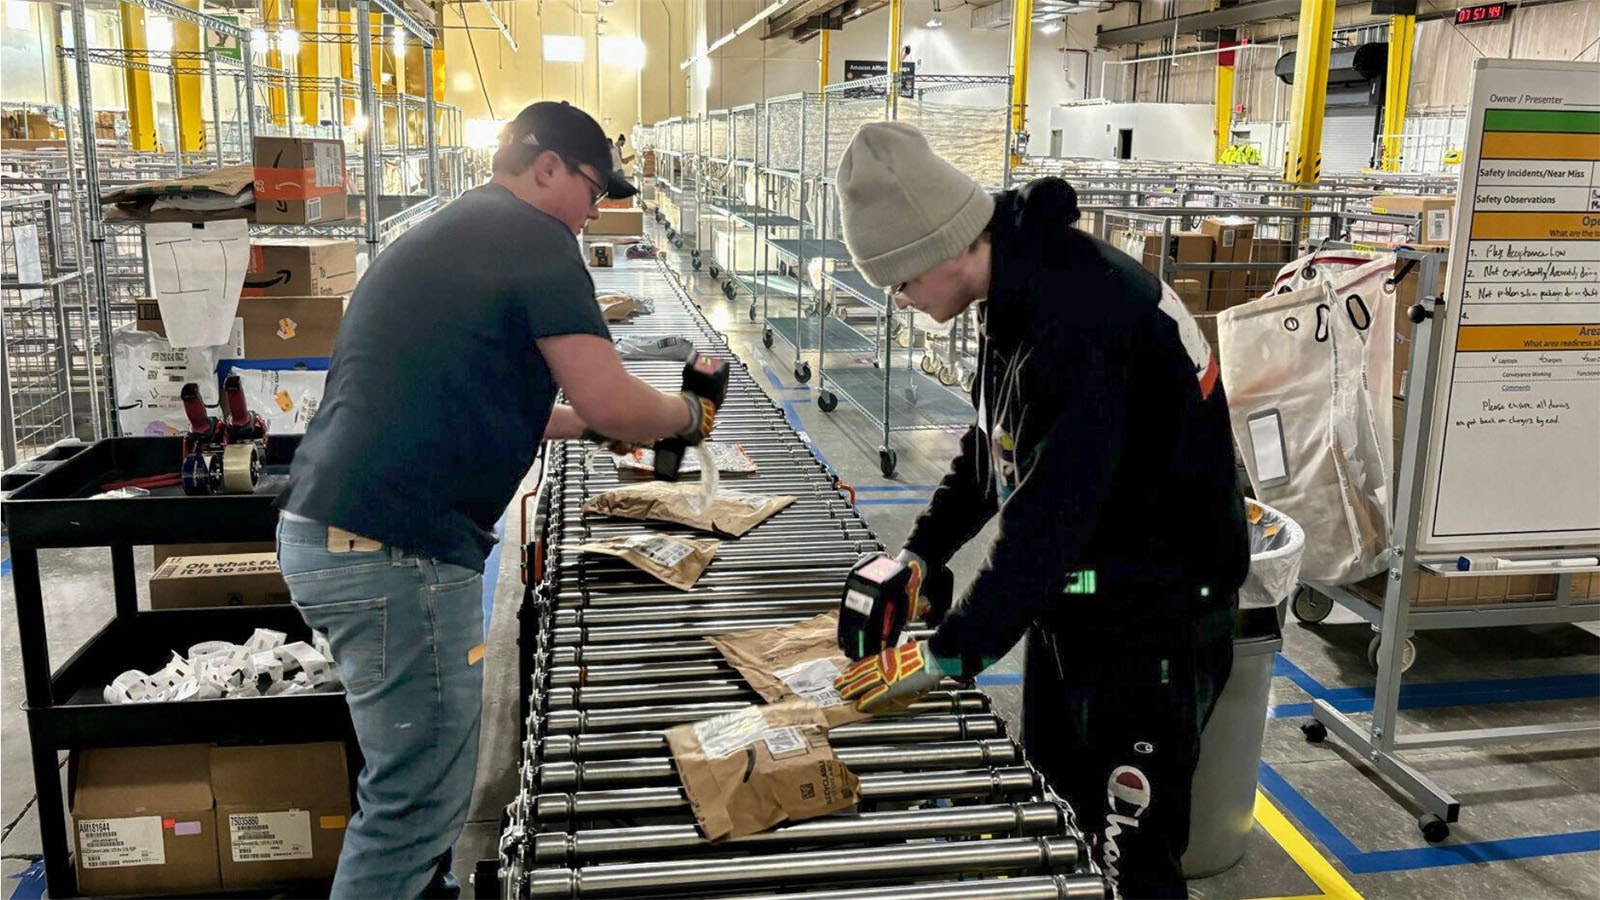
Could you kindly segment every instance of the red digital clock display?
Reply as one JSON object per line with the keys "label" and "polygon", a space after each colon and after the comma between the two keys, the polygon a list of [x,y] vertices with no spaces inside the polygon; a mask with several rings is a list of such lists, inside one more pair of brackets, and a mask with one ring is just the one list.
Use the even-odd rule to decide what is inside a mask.
{"label": "red digital clock display", "polygon": [[1499,21],[1503,20],[1508,17],[1510,10],[1509,4],[1504,2],[1461,8],[1456,12],[1455,23],[1460,25]]}

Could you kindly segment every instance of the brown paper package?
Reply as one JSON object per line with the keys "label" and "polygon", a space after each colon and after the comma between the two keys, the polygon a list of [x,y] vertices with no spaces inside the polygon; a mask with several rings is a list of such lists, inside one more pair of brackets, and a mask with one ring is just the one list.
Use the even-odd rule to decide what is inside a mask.
{"label": "brown paper package", "polygon": [[720,541],[673,537],[664,535],[641,534],[630,536],[618,537],[582,544],[579,549],[584,552],[612,556],[623,560],[664,582],[681,590],[690,590],[713,559],[720,545]]}
{"label": "brown paper package", "polygon": [[740,537],[796,501],[792,496],[765,496],[733,491],[719,491],[706,510],[697,513],[694,508],[701,499],[701,486],[696,483],[670,483],[657,481],[619,487],[601,493],[585,503],[584,512],[631,519],[673,522],[711,533]]}
{"label": "brown paper package", "polygon": [[838,612],[832,611],[790,626],[736,632],[706,638],[761,697],[772,703],[799,698],[819,705],[828,728],[864,720],[871,716],[840,700],[831,680],[852,664],[837,645]]}

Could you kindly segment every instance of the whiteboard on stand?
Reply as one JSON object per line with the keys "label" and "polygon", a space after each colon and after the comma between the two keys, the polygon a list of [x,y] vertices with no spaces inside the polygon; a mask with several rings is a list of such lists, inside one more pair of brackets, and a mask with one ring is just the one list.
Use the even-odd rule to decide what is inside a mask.
{"label": "whiteboard on stand", "polygon": [[1445,304],[1435,314],[1436,339],[1444,342],[1438,369],[1418,543],[1424,552],[1600,545],[1600,64],[1486,59],[1476,64]]}

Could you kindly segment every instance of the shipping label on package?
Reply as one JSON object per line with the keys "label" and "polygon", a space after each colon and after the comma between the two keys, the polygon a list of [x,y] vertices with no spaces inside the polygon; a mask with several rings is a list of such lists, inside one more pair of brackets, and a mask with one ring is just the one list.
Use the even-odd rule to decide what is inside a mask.
{"label": "shipping label on package", "polygon": [[228,821],[232,861],[238,863],[293,859],[312,859],[313,853],[310,814],[308,810],[291,810],[276,812],[259,812],[243,814],[229,814]]}
{"label": "shipping label on package", "polygon": [[838,647],[838,612],[831,611],[792,625],[730,633],[706,638],[757,693],[770,702],[799,698],[821,708],[826,726],[830,728],[870,718],[842,700],[832,683],[851,663]]}
{"label": "shipping label on package", "polygon": [[135,817],[79,820],[77,826],[79,863],[83,869],[94,869],[139,866],[158,866],[166,863],[161,816],[141,816]]}

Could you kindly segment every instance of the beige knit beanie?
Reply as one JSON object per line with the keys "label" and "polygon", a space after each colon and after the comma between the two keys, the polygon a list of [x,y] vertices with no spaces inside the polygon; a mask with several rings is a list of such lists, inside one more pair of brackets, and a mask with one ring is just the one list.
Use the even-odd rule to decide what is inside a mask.
{"label": "beige knit beanie", "polygon": [[920,130],[906,123],[888,122],[862,125],[843,154],[836,177],[845,243],[858,270],[870,284],[887,288],[912,279],[959,255],[981,235],[993,214],[993,199],[979,184],[933,152]]}

